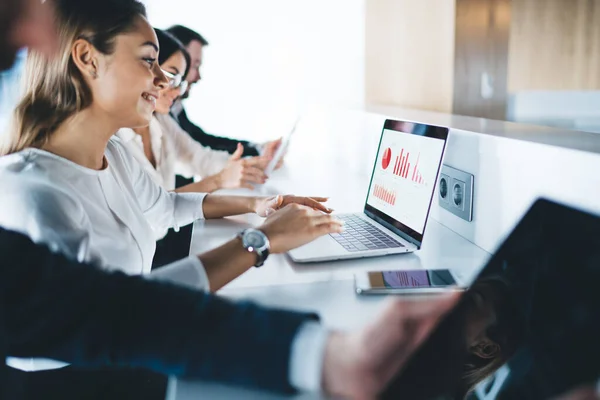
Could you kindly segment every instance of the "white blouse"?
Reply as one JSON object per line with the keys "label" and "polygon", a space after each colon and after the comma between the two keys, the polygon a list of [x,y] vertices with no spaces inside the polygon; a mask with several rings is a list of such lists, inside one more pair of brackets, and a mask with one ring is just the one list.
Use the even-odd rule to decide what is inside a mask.
{"label": "white blouse", "polygon": [[204,178],[220,172],[226,165],[230,157],[230,153],[223,151],[217,151],[203,146],[192,138],[188,133],[184,131],[170,115],[164,115],[156,114],[152,119],[149,127],[152,150],[156,163],[156,169],[150,162],[145,155],[141,136],[137,134],[131,129],[125,128],[118,131],[117,135],[135,158],[157,184],[168,190],[175,190],[175,175],[179,174],[188,177],[198,176]]}
{"label": "white blouse", "polygon": [[[154,183],[126,149],[118,138],[113,137],[109,142],[105,154],[108,167],[99,171],[86,168],[54,154],[38,149],[28,149],[0,158],[0,225],[31,237],[34,242],[45,244],[52,249],[80,262],[92,263],[107,270],[119,270],[132,275],[149,273],[154,255],[156,233],[172,227],[177,228],[204,217],[202,207],[205,194],[190,193],[178,194],[166,191]],[[151,276],[204,289],[208,289],[208,280],[205,270],[197,257],[194,256],[158,270]],[[11,358],[8,363],[13,367],[26,370],[36,370],[57,368],[67,364],[44,360],[25,360]]]}

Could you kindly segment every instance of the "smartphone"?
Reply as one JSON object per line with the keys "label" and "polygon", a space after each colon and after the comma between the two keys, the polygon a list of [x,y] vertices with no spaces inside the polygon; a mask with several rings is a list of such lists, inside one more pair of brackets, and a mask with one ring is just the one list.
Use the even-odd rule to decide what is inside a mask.
{"label": "smartphone", "polygon": [[446,293],[450,291],[464,291],[467,287],[461,287],[457,282],[450,270],[444,269],[442,270],[406,270],[386,271],[366,272],[355,275],[355,289],[358,294],[427,294]]}
{"label": "smartphone", "polygon": [[292,129],[288,135],[284,139],[271,160],[264,171],[268,177],[275,169],[282,157],[286,154],[289,143],[291,137],[295,131],[298,124],[299,118],[295,123]]}

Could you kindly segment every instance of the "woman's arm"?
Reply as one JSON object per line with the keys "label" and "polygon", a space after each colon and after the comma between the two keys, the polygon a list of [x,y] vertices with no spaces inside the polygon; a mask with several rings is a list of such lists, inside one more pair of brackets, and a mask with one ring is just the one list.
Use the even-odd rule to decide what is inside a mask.
{"label": "woman's arm", "polygon": [[167,137],[177,155],[177,165],[176,172],[186,176],[197,176],[206,177],[214,175],[221,171],[226,165],[230,157],[230,153],[223,151],[217,151],[203,146],[192,138],[188,133],[183,130],[171,116],[167,115],[157,115],[157,119],[160,123],[164,133]]}
{"label": "woman's arm", "polygon": [[256,212],[258,202],[264,198],[260,197],[244,196],[226,196],[209,194],[205,198],[202,206],[205,219],[215,219],[229,216],[246,214]]}
{"label": "woman's arm", "polygon": [[[302,205],[295,203],[287,206],[271,215],[259,229],[266,235],[270,243],[270,254],[281,254],[305,244],[323,235],[341,232],[343,228],[340,221],[331,216]],[[199,256],[201,262],[208,277],[211,291],[216,291],[252,267],[256,262],[256,255],[245,250],[240,239],[236,238],[223,245]]]}
{"label": "woman's arm", "polygon": [[283,196],[264,197],[246,196],[232,196],[212,195],[205,196],[203,204],[203,214],[206,219],[213,219],[236,215],[251,213],[255,213],[265,218],[272,213],[290,204],[297,204],[305,206],[324,213],[330,213],[334,210],[328,208],[322,204],[329,199],[321,197],[305,197],[289,195]]}
{"label": "woman's arm", "polygon": [[216,174],[203,179],[201,181],[192,183],[176,189],[173,191],[176,193],[211,193],[218,190],[222,188],[222,180],[219,174]]}
{"label": "woman's arm", "polygon": [[175,190],[176,192],[181,193],[199,192],[208,193],[221,189],[243,188],[254,189],[253,184],[264,184],[267,178],[264,172],[267,160],[263,158],[259,157],[248,158],[242,159],[243,147],[240,143],[237,150],[231,157],[223,169],[216,174],[205,178],[200,181]]}

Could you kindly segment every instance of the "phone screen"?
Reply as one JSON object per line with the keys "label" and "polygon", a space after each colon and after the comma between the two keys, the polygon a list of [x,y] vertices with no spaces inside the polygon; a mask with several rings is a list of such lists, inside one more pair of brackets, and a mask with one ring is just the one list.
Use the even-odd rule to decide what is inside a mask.
{"label": "phone screen", "polygon": [[386,288],[399,289],[422,288],[432,288],[452,286],[457,285],[449,270],[402,270],[400,271],[392,271],[372,272],[368,273],[370,283],[372,288]]}

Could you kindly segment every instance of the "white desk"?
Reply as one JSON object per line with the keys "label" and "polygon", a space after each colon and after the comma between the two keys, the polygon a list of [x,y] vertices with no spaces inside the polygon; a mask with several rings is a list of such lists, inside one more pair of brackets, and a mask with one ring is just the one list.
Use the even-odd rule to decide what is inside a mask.
{"label": "white desk", "polygon": [[[325,326],[342,329],[358,328],[366,324],[378,310],[384,298],[356,296],[353,287],[353,274],[358,271],[400,269],[452,269],[459,281],[468,283],[490,255],[434,220],[429,220],[422,249],[416,253],[376,258],[313,264],[297,264],[284,255],[272,255],[261,269],[252,269],[226,286],[219,294],[234,299],[250,299],[264,305],[293,309],[315,311],[320,314]],[[379,120],[357,122],[343,115],[339,124],[324,124],[317,119],[303,122],[290,150],[284,169],[274,174],[264,191],[331,196],[330,206],[338,212],[353,212],[362,210],[381,127]],[[255,216],[242,216],[220,220],[195,223],[190,253],[197,254],[226,242],[246,227],[260,224],[261,219]],[[275,399],[281,396],[203,383],[180,382],[171,387],[175,392],[171,397],[180,400],[204,398],[215,399]],[[302,395],[295,398],[314,398],[309,395]],[[319,141],[318,150],[313,147]]]}

